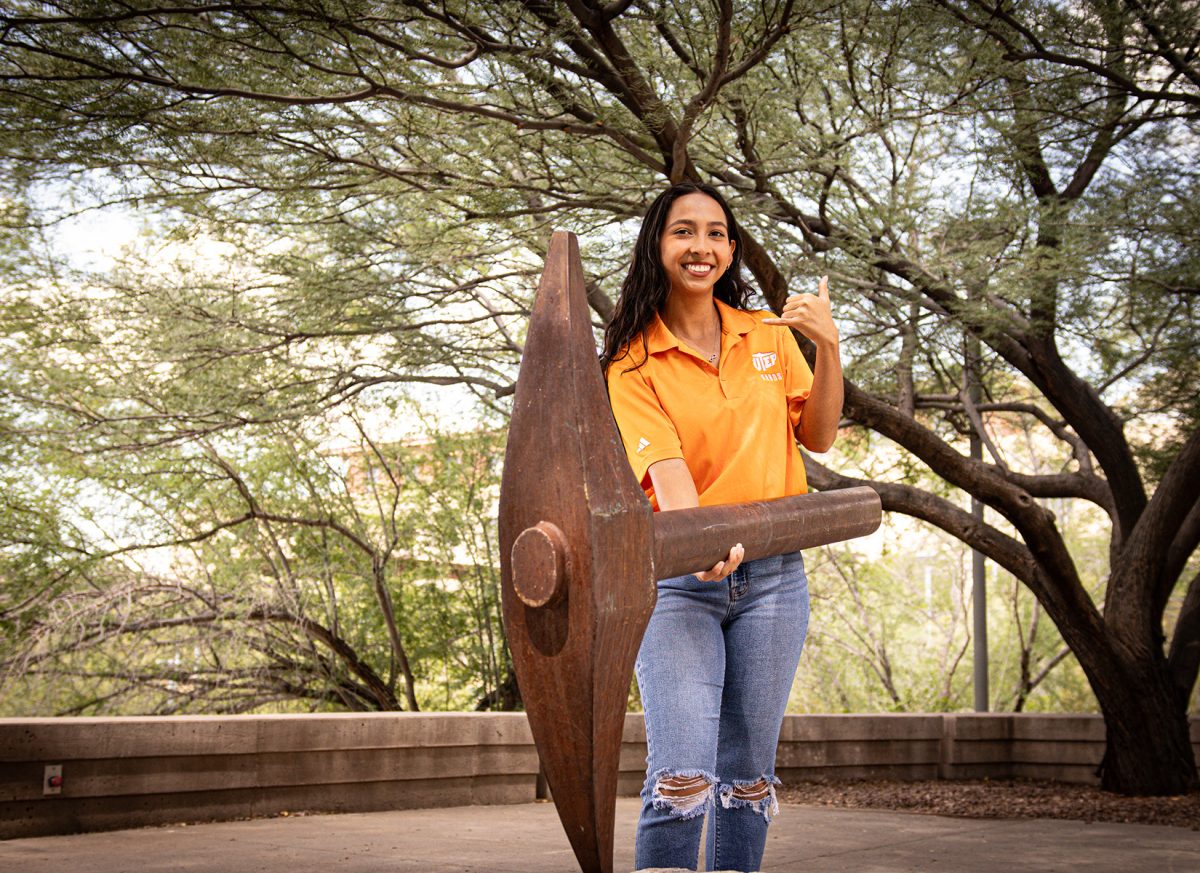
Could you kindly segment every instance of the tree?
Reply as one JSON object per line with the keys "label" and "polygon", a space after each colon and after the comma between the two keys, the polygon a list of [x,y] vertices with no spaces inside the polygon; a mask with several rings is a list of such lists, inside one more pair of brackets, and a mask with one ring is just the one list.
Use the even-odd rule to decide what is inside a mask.
{"label": "tree", "polygon": [[[112,472],[105,461],[78,470],[74,526],[60,522],[60,543],[14,518],[0,571],[0,610],[7,630],[2,662],[9,673],[5,707],[73,715],[136,710],[163,713],[256,710],[266,705],[361,710],[418,710],[422,699],[450,708],[514,706],[503,692],[511,682],[500,619],[494,523],[480,523],[484,515],[494,516],[499,456],[495,430],[380,446],[364,434],[336,448],[310,424],[303,428],[273,426],[242,436],[253,440],[252,457],[209,441],[136,454],[141,470],[128,461]],[[19,542],[74,559],[49,568]],[[128,503],[121,514],[110,511],[113,500]],[[39,518],[27,503],[25,517]]]}
{"label": "tree", "polygon": [[[814,614],[824,618],[812,624],[806,648],[804,674],[813,673],[813,677],[800,680],[803,690],[836,711],[952,711],[965,705],[970,679],[965,658],[971,642],[969,580],[963,567],[964,548],[948,555],[897,553],[865,563],[846,546],[822,548],[823,558],[809,567],[812,577],[822,582],[813,588]],[[916,584],[922,564],[927,585],[936,574],[938,591],[921,591]]]}
{"label": "tree", "polygon": [[[533,268],[551,222],[585,233],[597,319],[604,319],[622,247],[609,228],[638,214],[663,180],[696,179],[723,185],[746,224],[745,261],[772,308],[820,262],[844,291],[840,310],[849,354],[846,422],[904,449],[906,460],[890,477],[874,481],[887,509],[927,520],[984,553],[1028,586],[1080,662],[1107,721],[1104,786],[1129,793],[1181,793],[1197,783],[1185,712],[1200,664],[1200,576],[1187,569],[1200,539],[1200,404],[1187,386],[1197,384],[1195,133],[1200,82],[1193,40],[1200,28],[1195,4],[946,0],[660,4],[649,1],[377,4],[297,2],[161,8],[152,4],[16,3],[4,17],[0,51],[5,96],[2,168],[10,180],[42,190],[86,171],[129,202],[202,220],[257,247],[277,234],[297,234],[308,250],[270,268],[295,284],[297,303],[327,281],[346,296],[318,296],[328,307],[293,309],[304,330],[274,332],[276,351],[355,330],[385,343],[409,326],[429,344],[405,367],[400,343],[380,374],[357,367],[275,385],[255,396],[309,396],[320,383],[328,403],[387,379],[465,380],[491,403],[510,390],[517,317],[528,302],[518,280]],[[1088,499],[1111,516],[1110,575],[1102,609],[1092,602],[1046,500]],[[987,433],[1004,422],[1030,422],[1071,450],[1072,462],[1055,473],[1025,471],[1006,461]],[[430,300],[487,286],[469,302],[486,336],[460,322],[432,333],[387,291],[424,287]],[[202,409],[171,415],[172,438],[192,440]],[[809,478],[819,489],[859,484],[812,461]],[[924,489],[908,482],[903,466],[935,472],[947,489]],[[948,489],[976,496],[990,512],[977,522]],[[1169,645],[1161,627],[1168,601],[1184,590]],[[991,450],[986,461],[961,451],[972,432]],[[209,405],[216,426],[236,430],[242,419]],[[964,368],[964,350],[983,349],[977,368]],[[247,343],[246,363],[270,354]],[[263,412],[269,419],[288,414],[286,402]]]}
{"label": "tree", "polygon": [[[808,555],[814,617],[789,708],[801,712],[955,711],[972,708],[972,632],[971,550],[937,528],[895,517],[866,543],[829,546]],[[1001,568],[992,567],[988,588],[989,678],[993,711],[1088,711],[1096,709],[1084,676],[1037,601],[1019,581]],[[1107,575],[1103,513],[1084,501],[1070,500],[1050,504],[1094,599]],[[830,465],[868,476],[888,462],[838,451]],[[996,445],[1012,457],[1020,455],[1019,434],[995,435]],[[1043,461],[1035,455],[1034,467]]]}

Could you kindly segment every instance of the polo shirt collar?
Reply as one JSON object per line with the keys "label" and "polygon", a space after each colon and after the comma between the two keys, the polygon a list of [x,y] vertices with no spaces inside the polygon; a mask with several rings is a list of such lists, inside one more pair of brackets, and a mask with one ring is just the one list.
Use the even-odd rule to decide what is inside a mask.
{"label": "polo shirt collar", "polygon": [[[739,339],[754,329],[756,321],[751,314],[731,307],[715,297],[714,299],[721,320],[722,334],[733,334]],[[646,336],[649,355],[680,347],[680,342],[665,325],[659,314],[655,313],[654,317],[647,329]]]}
{"label": "polo shirt collar", "polygon": [[746,312],[729,306],[718,299],[713,298],[721,317],[723,333],[736,334],[739,338],[749,333],[755,328],[756,320],[753,316]]}

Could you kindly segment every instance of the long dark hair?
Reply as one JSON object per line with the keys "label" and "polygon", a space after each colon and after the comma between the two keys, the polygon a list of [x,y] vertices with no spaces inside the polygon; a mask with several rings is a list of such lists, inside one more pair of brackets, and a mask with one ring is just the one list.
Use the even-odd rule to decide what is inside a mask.
{"label": "long dark hair", "polygon": [[730,265],[714,284],[714,296],[731,307],[744,309],[751,290],[741,276],[742,237],[731,210],[719,192],[711,186],[689,182],[684,182],[672,186],[658,195],[646,212],[634,247],[630,269],[624,281],[611,319],[605,331],[600,363],[605,372],[616,361],[631,354],[621,351],[642,335],[643,355],[631,369],[640,367],[648,354],[644,331],[665,304],[670,288],[661,261],[660,240],[671,205],[677,198],[694,193],[702,193],[714,199],[721,207],[725,215],[729,240],[735,244]]}

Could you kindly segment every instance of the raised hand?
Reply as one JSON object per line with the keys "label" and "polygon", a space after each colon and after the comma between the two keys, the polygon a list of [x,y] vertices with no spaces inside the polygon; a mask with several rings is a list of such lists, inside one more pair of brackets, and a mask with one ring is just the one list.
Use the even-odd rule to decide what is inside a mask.
{"label": "raised hand", "polygon": [[781,325],[795,329],[818,345],[839,343],[839,335],[832,318],[827,276],[822,276],[819,281],[817,294],[803,293],[791,295],[787,298],[781,316],[763,319],[763,323]]}

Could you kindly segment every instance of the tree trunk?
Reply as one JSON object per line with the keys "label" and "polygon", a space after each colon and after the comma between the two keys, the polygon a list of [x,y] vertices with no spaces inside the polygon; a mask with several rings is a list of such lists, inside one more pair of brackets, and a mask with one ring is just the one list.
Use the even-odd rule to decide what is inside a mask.
{"label": "tree trunk", "polygon": [[1164,657],[1152,657],[1149,663],[1124,664],[1125,670],[1093,677],[1091,683],[1105,718],[1107,747],[1100,768],[1102,789],[1121,794],[1141,796],[1185,794],[1199,787],[1195,757],[1191,742],[1186,706],[1180,706]]}
{"label": "tree trunk", "polygon": [[475,711],[517,711],[523,709],[524,704],[516,678],[510,664],[505,678],[499,686],[480,698],[475,707]]}
{"label": "tree trunk", "polygon": [[1128,796],[1172,796],[1185,794],[1200,786],[1193,749],[1190,740],[1187,707],[1179,696],[1160,637],[1155,637],[1153,623],[1144,622],[1121,623],[1115,615],[1091,613],[1092,621],[1087,620],[1085,610],[1063,594],[1076,589],[1070,586],[1039,584],[1034,592],[1082,667],[1103,714],[1106,728],[1106,749],[1098,771],[1103,789]]}

